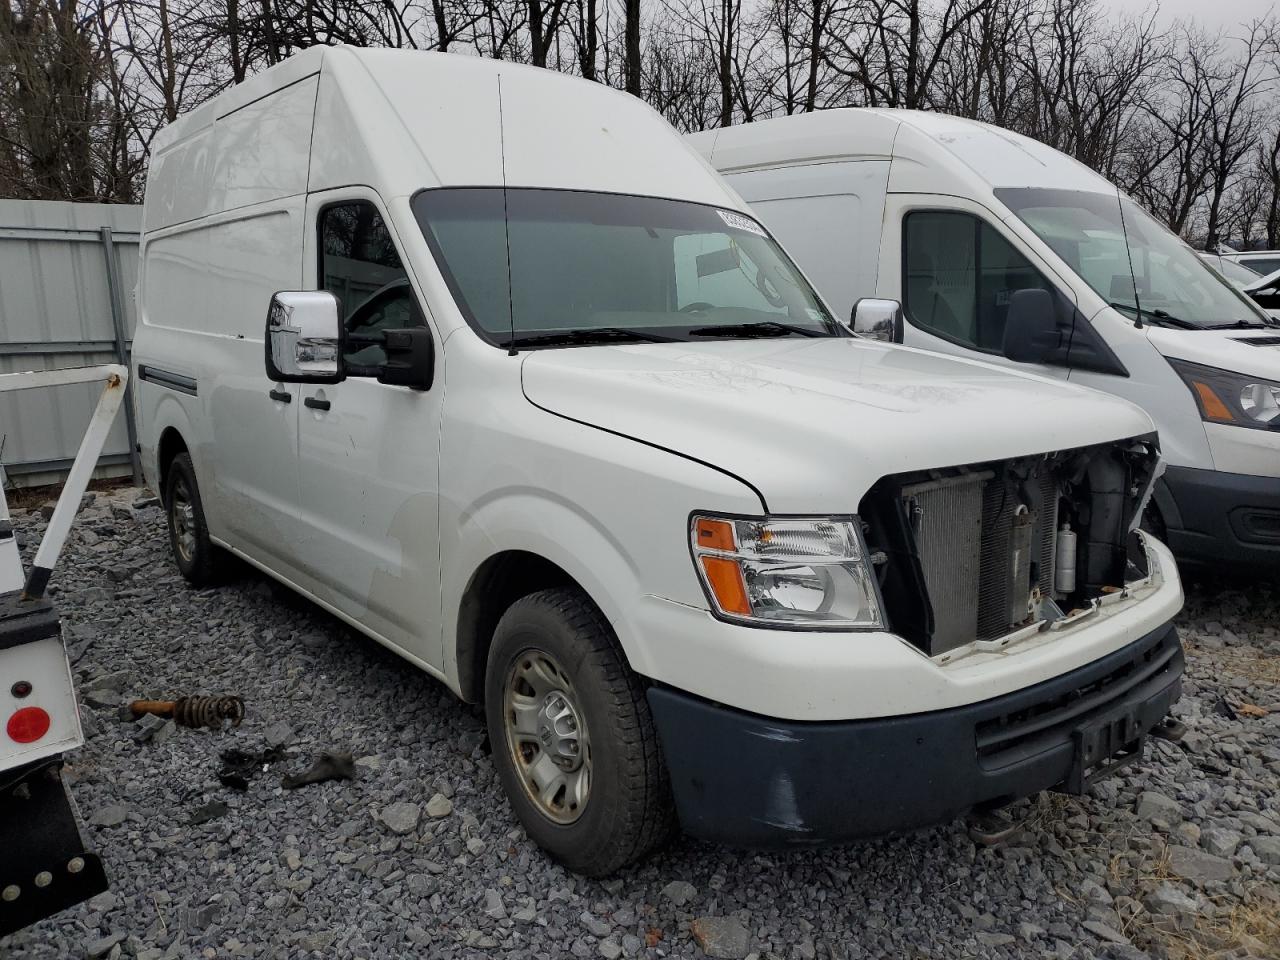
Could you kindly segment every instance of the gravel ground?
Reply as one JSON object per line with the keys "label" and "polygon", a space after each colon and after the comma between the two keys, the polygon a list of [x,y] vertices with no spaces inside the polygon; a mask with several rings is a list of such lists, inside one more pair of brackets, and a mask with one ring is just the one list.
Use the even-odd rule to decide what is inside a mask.
{"label": "gravel ground", "polygon": [[[1191,585],[1181,626],[1190,657],[1185,693],[1176,711],[1191,731],[1181,744],[1153,740],[1146,763],[1082,799],[1046,794],[1013,809],[1022,829],[998,848],[975,846],[961,824],[853,846],[782,855],[735,852],[681,839],[647,862],[607,882],[583,881],[550,862],[526,839],[507,807],[486,751],[482,717],[413,667],[251,571],[219,590],[191,591],[170,563],[160,509],[138,506],[140,490],[105,491],[84,511],[54,580],[82,699],[87,745],[72,757],[66,775],[114,883],[107,894],[0,942],[0,957],[551,957],[838,957],[843,958],[1280,956],[1280,588]],[[189,693],[240,693],[249,708],[242,726],[221,733],[122,719],[119,706],[135,697]],[[218,783],[221,751],[277,746],[285,753],[239,792]],[[279,781],[331,748],[357,757],[356,779],[282,790]],[[44,526],[37,509],[16,515],[20,535],[32,545]]]}

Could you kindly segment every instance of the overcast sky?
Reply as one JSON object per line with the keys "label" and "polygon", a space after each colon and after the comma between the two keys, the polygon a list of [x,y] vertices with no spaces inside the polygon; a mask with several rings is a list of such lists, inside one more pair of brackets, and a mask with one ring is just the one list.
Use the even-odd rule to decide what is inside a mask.
{"label": "overcast sky", "polygon": [[[1280,0],[1159,0],[1159,17],[1166,21],[1178,18],[1196,18],[1204,26],[1214,30],[1223,29],[1230,32],[1245,22],[1264,15],[1273,8],[1280,12]],[[1118,11],[1129,13],[1140,13],[1154,6],[1152,0],[1102,0]]]}

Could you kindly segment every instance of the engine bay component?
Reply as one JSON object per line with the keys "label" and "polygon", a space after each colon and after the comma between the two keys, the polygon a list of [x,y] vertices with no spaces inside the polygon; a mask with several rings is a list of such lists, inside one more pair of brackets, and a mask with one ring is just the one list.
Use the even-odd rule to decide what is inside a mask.
{"label": "engine bay component", "polygon": [[1065,520],[1058,533],[1055,557],[1055,577],[1054,586],[1057,593],[1068,596],[1076,590],[1076,572],[1077,536]]}
{"label": "engine bay component", "polygon": [[974,464],[884,477],[873,486],[859,507],[869,551],[887,558],[875,566],[890,628],[935,657],[976,641],[998,641],[1016,631],[1055,620],[1147,574],[1145,555],[1134,532],[1159,464],[1158,440],[1152,436],[995,462]]}

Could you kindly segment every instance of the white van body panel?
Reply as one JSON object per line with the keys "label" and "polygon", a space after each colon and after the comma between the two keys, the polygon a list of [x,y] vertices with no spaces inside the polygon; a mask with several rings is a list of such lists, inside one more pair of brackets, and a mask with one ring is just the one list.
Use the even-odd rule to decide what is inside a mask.
{"label": "white van body panel", "polygon": [[[1154,327],[1149,327],[1148,337],[1163,355],[1201,364],[1228,368],[1249,375],[1280,382],[1280,343],[1270,343],[1280,337],[1277,332],[1262,330],[1228,330],[1188,331]],[[1265,345],[1252,345],[1250,341],[1262,341]]]}
{"label": "white van body panel", "polygon": [[744,631],[712,618],[705,610],[648,597],[637,613],[658,670],[650,676],[720,703],[754,705],[748,709],[769,716],[808,721],[897,716],[975,703],[1018,690],[1088,664],[1142,637],[1159,617],[1172,618],[1184,604],[1173,555],[1156,540],[1146,540],[1161,573],[1151,585],[1132,595],[1129,605],[1103,610],[1063,630],[1037,635],[1034,639],[941,663],[928,657],[894,634],[871,632],[855,635],[794,631]]}
{"label": "white van body panel", "polygon": [[976,200],[998,210],[1004,206],[995,201],[993,191],[1001,187],[1034,187],[1114,193],[1116,188],[1088,167],[1042,143],[992,125],[939,113],[919,111],[885,111],[903,122],[893,145],[894,164],[889,183],[890,192],[946,194],[951,193]]}
{"label": "white van body panel", "polygon": [[[465,670],[457,644],[469,584],[503,551],[532,553],[558,566],[582,586],[613,625],[631,666],[643,675],[741,710],[798,720],[862,718],[984,700],[1085,664],[1164,624],[1182,600],[1175,570],[1155,543],[1157,575],[1147,589],[1041,643],[1029,637],[944,668],[893,634],[764,631],[713,619],[689,552],[689,517],[699,510],[731,515],[852,513],[877,477],[918,467],[951,466],[1093,444],[1151,432],[1151,419],[1129,404],[1047,378],[1009,374],[999,366],[859,340],[760,340],[507,352],[481,340],[467,324],[416,221],[410,198],[429,187],[510,185],[665,197],[747,212],[747,205],[639,99],[549,71],[472,58],[398,51],[316,48],[254,78],[177,121],[158,136],[148,185],[135,363],[177,374],[186,391],[141,376],[136,395],[148,482],[159,488],[159,447],[179,436],[191,451],[213,539],[463,692]],[[317,286],[317,213],[329,203],[355,198],[371,201],[385,221],[434,341],[436,380],[426,392],[355,378],[322,387],[273,384],[264,374],[263,320],[273,292]],[[885,157],[866,164],[857,217],[870,249],[887,171]],[[301,402],[322,397],[332,406],[321,414]],[[886,143],[898,123],[882,123]]]}
{"label": "white van body panel", "polygon": [[[608,347],[590,351],[548,351],[530,357],[523,366],[524,389],[532,403],[563,416],[592,420],[605,429],[673,449],[691,452],[754,484],[770,512],[785,514],[851,514],[872,484],[884,474],[926,469],[941,462],[973,463],[1065,449],[1139,435],[1149,430],[1149,419],[1137,408],[1105,396],[1037,378],[1012,378],[995,366],[948,359],[929,352],[851,339],[798,340]],[[1001,409],[1001,429],[975,438],[968,428]],[[938,436],[926,447],[918,442],[923,418]],[[1066,419],[1057,415],[1063,403],[1071,403],[1078,415]],[[760,446],[753,437],[786,438]],[[695,401],[700,413],[695,421],[686,413]],[[858,445],[845,442],[850,430],[858,433]]]}
{"label": "white van body panel", "polygon": [[[890,166],[888,159],[820,162],[793,169],[793,177],[782,181],[770,170],[749,171],[733,178],[736,191],[770,226],[804,270],[811,270],[814,275],[829,278],[823,293],[842,319],[849,319],[849,309],[860,292],[875,287],[880,256],[887,183]],[[831,243],[825,232],[812,229],[815,223],[840,223],[845,241],[840,244]]]}

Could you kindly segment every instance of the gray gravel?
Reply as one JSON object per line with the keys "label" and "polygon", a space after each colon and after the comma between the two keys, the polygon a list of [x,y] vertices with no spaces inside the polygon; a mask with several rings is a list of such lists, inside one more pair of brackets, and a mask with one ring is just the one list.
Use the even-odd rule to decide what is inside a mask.
{"label": "gray gravel", "polygon": [[[13,958],[118,957],[662,957],[1050,957],[1280,956],[1280,590],[1266,583],[1243,590],[1193,584],[1181,623],[1191,660],[1180,715],[1191,731],[1181,745],[1154,740],[1147,763],[1077,799],[1047,794],[1013,809],[1023,828],[999,848],[976,847],[961,824],[848,847],[786,854],[734,852],[683,839],[640,866],[604,883],[580,879],[551,863],[528,841],[507,808],[486,750],[481,716],[407,663],[251,571],[218,590],[191,591],[170,564],[160,509],[135,506],[139,490],[100,493],[81,518],[55,580],[82,699],[87,741],[67,769],[92,844],[103,854],[114,882],[110,893],[0,942],[0,956]],[[185,693],[240,693],[249,709],[242,727],[222,733],[124,720],[119,707],[134,697],[169,697]],[[231,747],[256,752],[281,747],[286,758],[254,772],[246,794],[219,785],[220,753]],[[307,768],[321,751],[349,752],[356,760],[356,779],[282,790],[280,778]],[[28,551],[44,525],[38,507],[15,518]]]}

